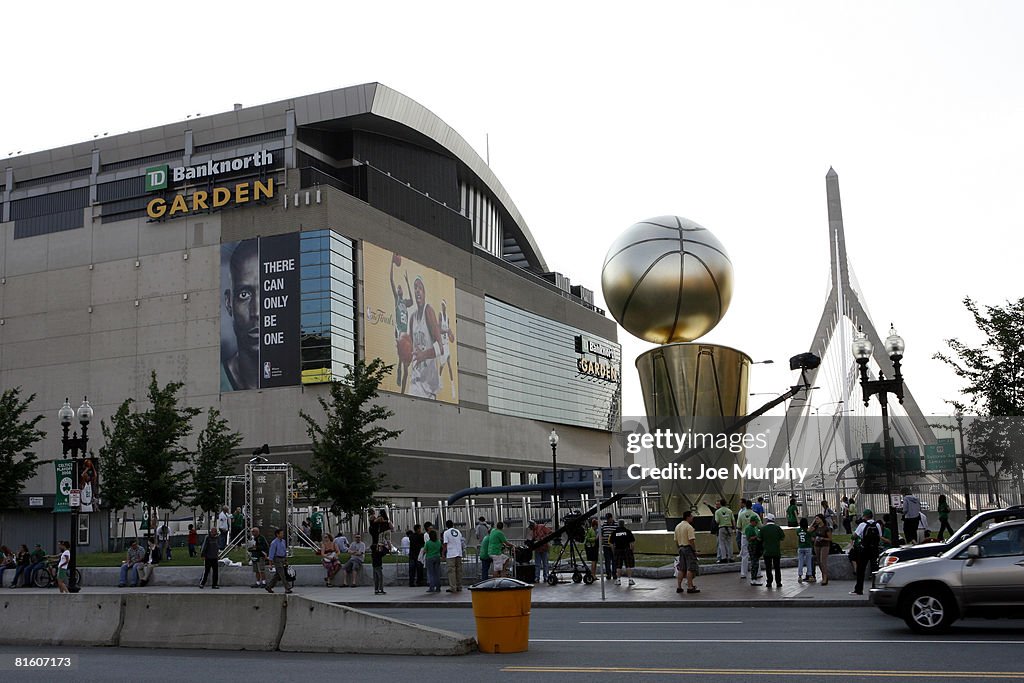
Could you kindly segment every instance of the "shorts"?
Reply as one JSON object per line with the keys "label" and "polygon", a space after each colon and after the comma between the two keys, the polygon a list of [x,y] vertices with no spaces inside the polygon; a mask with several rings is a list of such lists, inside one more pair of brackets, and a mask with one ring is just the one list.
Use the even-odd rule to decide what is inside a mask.
{"label": "shorts", "polygon": [[57,574],[57,578],[61,580],[67,580],[69,576],[68,570],[65,568],[61,568],[63,569],[58,569]]}
{"label": "shorts", "polygon": [[508,555],[501,554],[491,557],[492,563],[492,569],[497,572],[501,571],[506,562],[510,559]]}
{"label": "shorts", "polygon": [[634,551],[628,549],[622,550],[615,549],[614,554],[614,567],[619,568],[623,567],[630,569],[635,567]]}
{"label": "shorts", "polygon": [[265,571],[265,565],[266,563],[264,557],[258,558],[250,558],[252,567],[254,573],[261,573]]}
{"label": "shorts", "polygon": [[595,546],[585,546],[585,555],[587,560],[595,563],[598,559],[598,546],[594,545]]}
{"label": "shorts", "polygon": [[679,568],[681,573],[692,572],[696,573],[698,570],[698,559],[696,554],[691,546],[681,546],[679,549]]}
{"label": "shorts", "polygon": [[353,572],[353,571],[357,572],[361,571],[363,565],[362,561],[354,558],[350,558],[345,564],[343,568],[346,573]]}

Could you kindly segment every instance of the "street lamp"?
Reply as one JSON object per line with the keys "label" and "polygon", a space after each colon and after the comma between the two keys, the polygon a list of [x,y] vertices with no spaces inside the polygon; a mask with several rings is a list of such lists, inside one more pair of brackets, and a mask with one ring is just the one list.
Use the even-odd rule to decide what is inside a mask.
{"label": "street lamp", "polygon": [[[62,429],[62,451],[65,459],[71,452],[72,462],[72,488],[80,486],[78,457],[80,452],[84,458],[87,451],[88,435],[88,426],[94,414],[93,409],[85,398],[77,411],[78,420],[81,426],[81,437],[75,432],[69,437],[69,429],[76,414],[67,397],[64,404],[59,411],[58,415]],[[76,504],[71,506],[71,528],[69,573],[68,590],[73,593],[79,592],[81,587],[76,584],[76,550],[78,543],[78,515],[80,502],[80,497]]]}
{"label": "street lamp", "polygon": [[888,397],[890,393],[896,396],[902,405],[904,398],[903,377],[901,373],[901,362],[905,348],[904,340],[897,333],[891,324],[889,336],[885,339],[885,349],[894,366],[894,378],[886,379],[880,370],[878,380],[869,380],[867,366],[873,352],[873,346],[861,329],[851,344],[852,354],[859,367],[860,379],[865,407],[869,405],[871,396],[876,394],[881,407],[883,434],[883,454],[886,472],[886,494],[888,501],[892,542],[896,544],[898,537],[898,525],[897,516],[892,497],[894,481],[893,475],[894,465],[894,457],[889,428]]}
{"label": "street lamp", "polygon": [[551,447],[552,455],[553,490],[552,494],[553,506],[553,529],[559,528],[558,513],[558,486],[557,463],[557,446],[559,441],[559,437],[553,427],[548,440]]}
{"label": "street lamp", "polygon": [[966,519],[970,519],[972,515],[971,510],[970,495],[968,479],[966,451],[964,446],[963,427],[963,414],[961,409],[957,407],[954,414],[954,418],[957,424],[957,428],[959,432],[964,492]]}

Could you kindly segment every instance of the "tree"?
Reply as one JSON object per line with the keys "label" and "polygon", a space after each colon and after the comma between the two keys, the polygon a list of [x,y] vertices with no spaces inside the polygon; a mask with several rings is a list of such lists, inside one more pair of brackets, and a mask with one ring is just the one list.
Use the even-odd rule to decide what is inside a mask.
{"label": "tree", "polygon": [[385,477],[376,470],[383,458],[380,448],[386,442],[400,435],[401,431],[391,430],[379,424],[393,416],[393,412],[372,402],[378,397],[378,388],[383,376],[392,369],[377,357],[368,364],[361,360],[346,366],[349,373],[345,380],[330,383],[330,400],[317,399],[327,418],[324,426],[302,410],[300,415],[307,425],[307,432],[312,444],[312,471],[301,471],[308,481],[309,487],[319,500],[328,502],[332,513],[352,515],[378,503],[375,493],[385,487]]}
{"label": "tree", "polygon": [[33,477],[40,463],[33,451],[27,450],[47,435],[35,427],[44,416],[38,415],[28,420],[23,417],[29,406],[35,398],[35,394],[30,395],[27,399],[21,401],[21,387],[4,390],[0,397],[0,474],[0,509],[14,506],[15,497],[20,493],[27,481]]}
{"label": "tree", "polygon": [[241,433],[229,431],[229,422],[221,417],[218,410],[210,408],[208,412],[207,425],[199,434],[192,473],[192,495],[190,504],[208,513],[216,509],[222,502],[224,495],[224,482],[223,478],[233,473],[234,465],[232,451],[242,443]]}
{"label": "tree", "polygon": [[971,347],[955,338],[945,340],[954,354],[935,353],[934,357],[950,366],[965,383],[963,392],[968,398],[967,405],[952,403],[961,409],[971,409],[979,416],[969,420],[965,431],[973,455],[984,461],[996,463],[1001,471],[1011,473],[1021,485],[1024,474],[1024,349],[1024,298],[1007,302],[1005,306],[985,306],[983,310],[968,296],[963,302],[986,340],[978,347]]}
{"label": "tree", "polygon": [[146,520],[154,520],[156,508],[173,509],[185,503],[190,490],[191,473],[189,469],[192,453],[182,444],[192,431],[191,419],[201,412],[198,408],[179,406],[178,393],[184,384],[172,381],[161,388],[153,371],[147,395],[150,408],[142,412],[132,412],[132,398],[122,403],[112,420],[112,426],[109,430],[104,426],[104,435],[113,441],[107,441],[115,464],[120,464],[123,469],[123,479],[115,482],[115,488],[129,505],[145,503],[147,507]]}
{"label": "tree", "polygon": [[111,511],[121,510],[132,503],[132,473],[128,467],[129,453],[132,449],[131,440],[136,432],[134,416],[131,411],[132,399],[127,399],[119,407],[112,420],[110,425],[101,420],[100,426],[105,443],[99,450],[100,479],[102,488],[101,507]]}

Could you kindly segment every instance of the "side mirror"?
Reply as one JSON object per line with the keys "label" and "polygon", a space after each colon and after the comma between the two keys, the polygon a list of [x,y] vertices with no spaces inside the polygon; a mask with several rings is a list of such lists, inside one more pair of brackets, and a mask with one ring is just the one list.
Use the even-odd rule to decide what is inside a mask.
{"label": "side mirror", "polygon": [[966,564],[968,566],[972,566],[977,559],[980,559],[981,555],[980,547],[977,545],[970,545],[967,550],[967,556],[968,558]]}

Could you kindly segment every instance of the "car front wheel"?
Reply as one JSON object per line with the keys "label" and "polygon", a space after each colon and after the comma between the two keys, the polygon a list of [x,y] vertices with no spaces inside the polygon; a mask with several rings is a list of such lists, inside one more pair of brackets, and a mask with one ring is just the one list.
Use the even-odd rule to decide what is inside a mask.
{"label": "car front wheel", "polygon": [[904,603],[903,618],[910,629],[917,633],[926,634],[939,633],[946,630],[955,619],[955,608],[952,598],[940,590],[932,588],[915,590]]}

